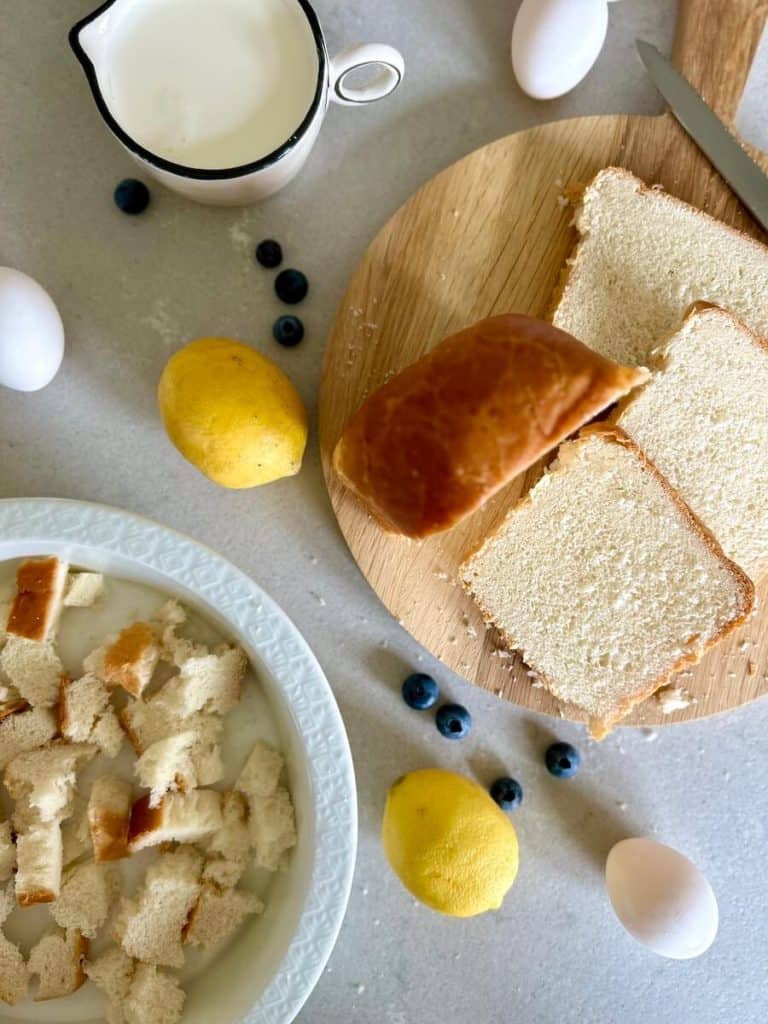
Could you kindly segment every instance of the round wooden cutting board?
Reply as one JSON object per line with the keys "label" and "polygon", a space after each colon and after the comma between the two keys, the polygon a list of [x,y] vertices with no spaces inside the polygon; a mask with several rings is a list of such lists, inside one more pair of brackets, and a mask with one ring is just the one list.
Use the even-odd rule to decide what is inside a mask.
{"label": "round wooden cutting board", "polygon": [[[669,115],[657,117],[601,116],[554,123],[505,138],[470,155],[429,182],[396,213],[367,250],[343,301],[327,347],[320,396],[320,438],[324,470],[339,525],[361,570],[389,610],[419,642],[453,670],[482,687],[533,710],[583,720],[580,711],[562,705],[535,684],[519,659],[503,651],[493,630],[487,630],[472,600],[454,583],[461,559],[497,524],[505,512],[540,473],[539,467],[514,481],[485,506],[454,529],[420,543],[383,533],[333,474],[330,455],[348,419],[370,392],[434,346],[445,336],[489,315],[513,311],[543,317],[575,237],[564,192],[609,165],[625,166],[648,182],[662,184],[673,194],[760,238],[762,234],[715,171]],[[763,25],[766,7],[756,0],[681,0],[674,61],[727,122],[733,117]],[[704,716],[743,704],[768,692],[768,615],[763,611],[678,681],[697,701],[678,713],[665,715],[653,697],[626,720],[628,724],[657,724]],[[759,606],[765,608],[768,585],[760,587]],[[767,170],[768,157],[754,154]]]}

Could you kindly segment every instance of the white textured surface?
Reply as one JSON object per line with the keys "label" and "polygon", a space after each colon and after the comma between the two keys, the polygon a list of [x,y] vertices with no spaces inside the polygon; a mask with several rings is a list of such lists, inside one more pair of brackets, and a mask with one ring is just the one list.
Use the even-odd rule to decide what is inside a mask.
{"label": "white textured surface", "polygon": [[[584,85],[560,101],[540,105],[520,95],[512,79],[507,47],[516,4],[498,0],[317,0],[332,50],[363,38],[392,42],[406,54],[406,81],[396,97],[366,110],[331,110],[315,153],[297,183],[272,201],[248,211],[202,210],[155,188],[153,208],[142,219],[128,220],[112,209],[111,190],[133,167],[103,129],[65,40],[66,27],[90,9],[91,0],[1,0],[0,19],[0,261],[36,275],[59,302],[69,335],[68,356],[53,386],[36,396],[0,395],[0,494],[50,494],[102,501],[147,514],[209,543],[262,584],[293,617],[319,657],[341,704],[356,760],[361,816],[360,855],[352,902],[331,966],[300,1016],[301,1024],[669,1024],[758,1024],[764,1018],[767,804],[764,768],[768,702],[697,724],[659,729],[655,741],[640,731],[621,731],[598,747],[585,742],[579,729],[519,711],[441,671],[388,616],[359,575],[338,533],[322,483],[314,442],[301,477],[254,493],[224,493],[200,478],[168,447],[155,410],[154,386],[165,359],[181,342],[207,331],[235,334],[275,356],[314,406],[324,338],[347,279],[376,229],[423,181],[462,154],[509,131],[554,118],[597,112],[656,112],[661,106],[633,51],[636,35],[670,49],[675,6],[667,0],[627,0],[611,5],[607,46]],[[387,787],[402,771],[438,763],[488,781],[505,770],[525,786],[525,803],[516,816],[522,855],[520,876],[504,908],[494,916],[454,923],[416,906],[387,869],[377,835]],[[665,963],[633,943],[614,919],[601,881],[604,858],[615,839],[650,834],[690,855],[712,883],[722,911],[721,932],[707,956],[689,963]],[[309,273],[313,292],[302,310],[309,334],[302,348],[278,350],[268,335],[279,308],[271,293],[271,276],[250,263],[250,245],[269,233],[284,242],[288,261]],[[401,678],[412,666],[435,671],[448,694],[471,707],[476,727],[467,742],[449,745],[439,738],[429,717],[407,711],[396,694]],[[549,779],[540,758],[551,734],[580,743],[585,767],[571,784]],[[743,105],[753,131],[768,131],[765,88]]]}

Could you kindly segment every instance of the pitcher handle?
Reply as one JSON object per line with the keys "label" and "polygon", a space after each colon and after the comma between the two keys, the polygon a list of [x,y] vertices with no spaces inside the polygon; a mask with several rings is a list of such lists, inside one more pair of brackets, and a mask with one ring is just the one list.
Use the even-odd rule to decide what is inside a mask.
{"label": "pitcher handle", "polygon": [[[386,44],[369,43],[352,46],[338,54],[330,61],[330,98],[338,104],[350,106],[370,104],[389,95],[400,85],[404,75],[404,59],[399,51]],[[380,72],[370,83],[357,87],[346,85],[345,81],[352,72],[369,67],[380,67]]]}

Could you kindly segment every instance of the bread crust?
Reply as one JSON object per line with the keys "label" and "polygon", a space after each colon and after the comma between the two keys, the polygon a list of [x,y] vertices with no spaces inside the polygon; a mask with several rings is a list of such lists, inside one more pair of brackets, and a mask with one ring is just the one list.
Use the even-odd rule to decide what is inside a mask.
{"label": "bread crust", "polygon": [[50,631],[57,606],[60,604],[66,575],[58,558],[52,555],[51,557],[27,560],[19,566],[16,579],[17,591],[7,622],[7,632],[37,642],[45,641]]}
{"label": "bread crust", "polygon": [[373,393],[350,419],[334,451],[333,465],[341,480],[357,495],[385,529],[418,539],[449,529],[568,436],[647,378],[645,369],[619,366],[548,323],[525,316],[510,314],[488,318],[448,338]]}
{"label": "bread crust", "polygon": [[147,682],[142,671],[142,662],[151,650],[156,647],[156,637],[149,623],[137,622],[123,630],[112,645],[104,653],[104,670],[105,682],[112,686],[120,686],[136,698],[140,697]]}
{"label": "bread crust", "polygon": [[[657,678],[642,689],[619,702],[615,712],[608,716],[590,716],[588,723],[590,735],[597,740],[602,740],[631,710],[669,682],[672,677],[682,670],[700,661],[704,654],[742,624],[750,614],[754,605],[755,593],[754,584],[742,569],[726,557],[714,535],[695,515],[682,498],[633,440],[620,428],[614,425],[600,423],[584,427],[573,443],[577,445],[594,436],[600,436],[608,443],[617,443],[631,451],[639,461],[642,469],[656,479],[690,527],[728,570],[733,578],[741,598],[742,611],[704,643],[679,658]],[[495,627],[506,649],[519,652],[524,661],[524,652],[520,651],[512,637],[495,621],[492,614],[475,594],[464,574],[466,564],[489,542],[502,532],[510,516],[531,501],[530,492],[510,511],[496,530],[462,559],[459,581],[466,592],[470,594],[478,606],[485,622]],[[538,678],[551,693],[551,681],[545,675],[537,673]],[[555,473],[561,471],[555,463],[548,472]]]}

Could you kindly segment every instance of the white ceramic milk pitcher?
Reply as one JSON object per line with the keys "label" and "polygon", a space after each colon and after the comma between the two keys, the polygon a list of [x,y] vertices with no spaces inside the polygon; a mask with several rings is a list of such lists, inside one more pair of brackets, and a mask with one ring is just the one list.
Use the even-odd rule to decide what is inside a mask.
{"label": "white ceramic milk pitcher", "polygon": [[[84,70],[99,111],[114,135],[145,170],[168,188],[203,203],[245,205],[270,196],[291,181],[304,164],[318,136],[330,100],[349,107],[367,104],[391,94],[401,82],[405,66],[400,52],[384,44],[357,45],[330,59],[317,16],[308,0],[109,0],[72,28],[69,41]],[[375,73],[374,79],[355,86],[350,77],[353,72]]]}

